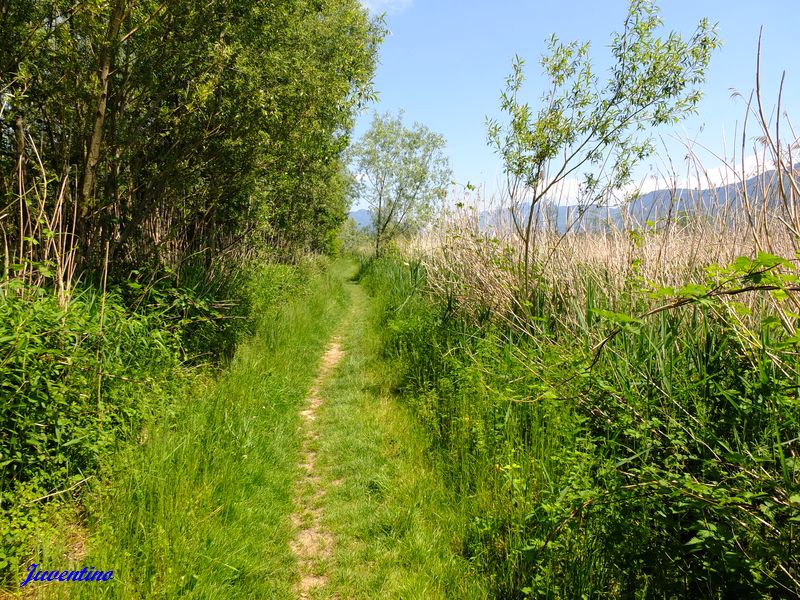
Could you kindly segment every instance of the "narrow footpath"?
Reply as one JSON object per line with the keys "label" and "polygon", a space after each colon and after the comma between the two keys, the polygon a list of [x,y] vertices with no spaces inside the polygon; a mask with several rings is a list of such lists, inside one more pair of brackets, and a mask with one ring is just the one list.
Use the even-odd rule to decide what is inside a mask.
{"label": "narrow footpath", "polygon": [[290,545],[300,568],[300,580],[296,590],[299,598],[306,600],[311,590],[325,585],[328,579],[324,569],[323,559],[330,555],[333,541],[329,532],[323,527],[320,504],[325,492],[316,468],[316,446],[319,436],[315,423],[318,411],[321,405],[320,387],[343,357],[339,339],[335,337],[325,352],[319,373],[309,393],[306,406],[300,413],[303,420],[302,468],[302,479],[298,482],[295,500],[296,509],[290,518],[296,534]]}
{"label": "narrow footpath", "polygon": [[426,443],[413,418],[392,391],[399,365],[388,364],[380,355],[380,338],[370,314],[371,300],[359,285],[346,283],[350,306],[326,349],[315,380],[300,411],[302,443],[294,495],[294,511],[290,518],[294,533],[289,546],[297,562],[298,576],[293,587],[296,599],[453,598],[487,598],[482,586],[464,555],[463,514],[432,466]]}

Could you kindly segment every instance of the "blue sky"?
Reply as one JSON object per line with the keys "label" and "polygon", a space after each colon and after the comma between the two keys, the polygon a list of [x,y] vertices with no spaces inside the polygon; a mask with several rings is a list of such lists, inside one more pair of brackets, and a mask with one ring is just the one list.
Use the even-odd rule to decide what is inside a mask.
{"label": "blue sky", "polygon": [[[499,116],[499,97],[515,53],[527,60],[525,98],[533,107],[544,89],[538,59],[545,50],[545,41],[553,32],[562,40],[591,41],[593,58],[598,66],[607,65],[610,32],[619,31],[628,8],[625,0],[577,0],[562,2],[526,0],[361,0],[374,14],[385,12],[390,34],[382,45],[375,84],[380,100],[358,119],[356,137],[367,129],[373,113],[404,109],[406,122],[418,121],[445,136],[455,181],[486,185],[487,194],[495,190],[502,175],[502,165],[486,144],[485,116]],[[800,0],[745,1],[739,0],[660,0],[665,32],[672,29],[690,36],[702,16],[717,24],[723,45],[713,56],[699,113],[674,128],[660,130],[672,160],[682,166],[686,148],[677,139],[693,139],[717,153],[731,154],[741,142],[740,132],[746,104],[730,97],[733,88],[747,96],[754,86],[758,29],[763,26],[762,59],[762,85],[767,107],[774,107],[782,70],[787,72],[782,107],[800,125],[800,56],[797,46]],[[642,178],[663,163],[651,161],[638,169],[637,178]],[[710,169],[719,164],[704,153],[703,164]]]}

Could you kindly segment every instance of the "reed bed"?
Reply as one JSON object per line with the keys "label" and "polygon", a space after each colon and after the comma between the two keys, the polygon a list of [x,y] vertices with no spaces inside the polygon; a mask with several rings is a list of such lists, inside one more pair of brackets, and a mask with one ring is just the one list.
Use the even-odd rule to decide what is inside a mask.
{"label": "reed bed", "polygon": [[[731,167],[732,183],[696,196],[699,207],[684,203],[677,183],[663,213],[643,215],[634,198],[617,206],[616,225],[558,227],[542,216],[528,253],[502,211],[521,207],[461,208],[448,212],[431,232],[398,258],[366,262],[361,275],[382,303],[385,351],[404,365],[403,393],[429,434],[444,477],[469,502],[471,525],[463,551],[488,577],[498,598],[800,597],[800,356],[798,352],[797,187],[800,175],[791,158],[792,144],[764,142],[770,173],[753,177]],[[695,174],[711,174],[695,164]]]}

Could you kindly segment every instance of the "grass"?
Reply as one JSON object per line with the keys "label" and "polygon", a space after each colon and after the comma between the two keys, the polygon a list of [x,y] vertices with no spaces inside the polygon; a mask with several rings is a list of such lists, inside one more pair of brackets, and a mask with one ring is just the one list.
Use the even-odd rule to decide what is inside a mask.
{"label": "grass", "polygon": [[157,314],[135,314],[126,309],[116,294],[101,295],[89,287],[75,293],[63,307],[50,290],[8,283],[0,286],[0,583],[15,586],[17,571],[31,556],[32,548],[52,534],[51,522],[59,520],[64,498],[77,499],[95,480],[105,477],[107,459],[121,443],[130,442],[151,415],[186,387],[188,371],[179,367],[178,351],[179,339]]}
{"label": "grass", "polygon": [[[297,568],[287,546],[292,533],[287,517],[292,508],[292,485],[297,472],[299,409],[332,326],[340,318],[344,301],[341,279],[334,274],[313,275],[304,294],[295,289],[260,319],[259,333],[240,347],[229,369],[219,381],[199,386],[178,405],[142,433],[141,443],[115,458],[112,481],[90,503],[88,554],[73,564],[114,570],[114,584],[103,586],[102,597],[119,598],[249,598],[254,597],[289,598]],[[99,597],[97,586],[52,584],[37,587],[40,597]],[[36,562],[47,568],[67,568],[57,546],[45,549]]]}
{"label": "grass", "polygon": [[324,400],[319,419],[318,463],[326,492],[322,504],[325,524],[335,539],[333,553],[329,559],[330,583],[318,597],[373,598],[488,598],[480,579],[462,555],[465,528],[464,515],[457,500],[444,486],[440,472],[432,463],[427,438],[413,417],[391,392],[396,366],[382,358],[372,305],[361,288],[350,285],[353,307],[343,333],[344,358],[333,376],[322,389]]}
{"label": "grass", "polygon": [[[800,592],[797,548],[800,496],[797,347],[769,316],[775,305],[751,298],[750,330],[732,315],[725,300],[708,295],[639,320],[633,317],[654,302],[634,276],[623,289],[592,283],[602,275],[583,263],[564,273],[548,271],[516,314],[506,317],[496,312],[489,293],[464,308],[457,295],[471,284],[466,277],[475,261],[452,265],[451,270],[466,276],[431,288],[428,277],[442,277],[418,263],[389,259],[367,263],[361,276],[379,306],[384,353],[395,358],[405,398],[443,465],[442,473],[466,513],[465,554],[489,584],[492,596],[558,598],[796,597]],[[725,270],[725,276],[752,277],[755,262],[772,263],[774,259],[763,255],[755,261],[740,261],[744,271]]]}
{"label": "grass", "polygon": [[[260,316],[257,334],[239,346],[230,367],[218,381],[204,380],[140,434],[140,440],[113,458],[110,478],[89,497],[85,516],[61,525],[61,538],[41,544],[35,560],[43,570],[94,567],[115,572],[112,582],[104,584],[33,583],[16,595],[26,598],[295,598],[300,569],[290,546],[294,533],[290,517],[296,509],[298,489],[304,490],[300,502],[316,503],[322,511],[322,526],[334,536],[333,551],[320,566],[329,582],[315,597],[372,598],[486,598],[486,591],[463,555],[465,525],[463,512],[430,460],[428,440],[411,415],[392,394],[394,365],[382,358],[372,302],[358,286],[344,281],[352,275],[353,264],[341,261],[324,273],[315,273],[302,287],[290,286],[276,296],[272,291],[281,274],[264,273],[265,297],[255,303],[269,308]],[[314,443],[322,493],[296,485],[303,475],[301,408],[318,371],[322,352],[334,333],[341,337],[345,354],[342,362],[322,384],[317,438]]]}

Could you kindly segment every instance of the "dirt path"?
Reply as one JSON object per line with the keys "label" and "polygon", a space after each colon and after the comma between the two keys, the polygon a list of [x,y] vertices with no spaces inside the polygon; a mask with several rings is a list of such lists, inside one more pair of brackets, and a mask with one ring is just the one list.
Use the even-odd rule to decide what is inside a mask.
{"label": "dirt path", "polygon": [[333,540],[331,534],[322,526],[322,511],[320,507],[324,492],[316,467],[316,443],[319,437],[319,433],[315,423],[318,411],[323,401],[320,392],[322,384],[343,357],[339,337],[334,337],[326,350],[316,379],[308,395],[305,407],[300,413],[303,418],[303,441],[301,466],[303,474],[295,492],[295,510],[291,517],[292,524],[295,529],[295,535],[290,545],[300,567],[301,578],[295,589],[298,599],[307,600],[312,590],[324,586],[327,582],[328,578],[324,570],[324,559],[331,555]]}

